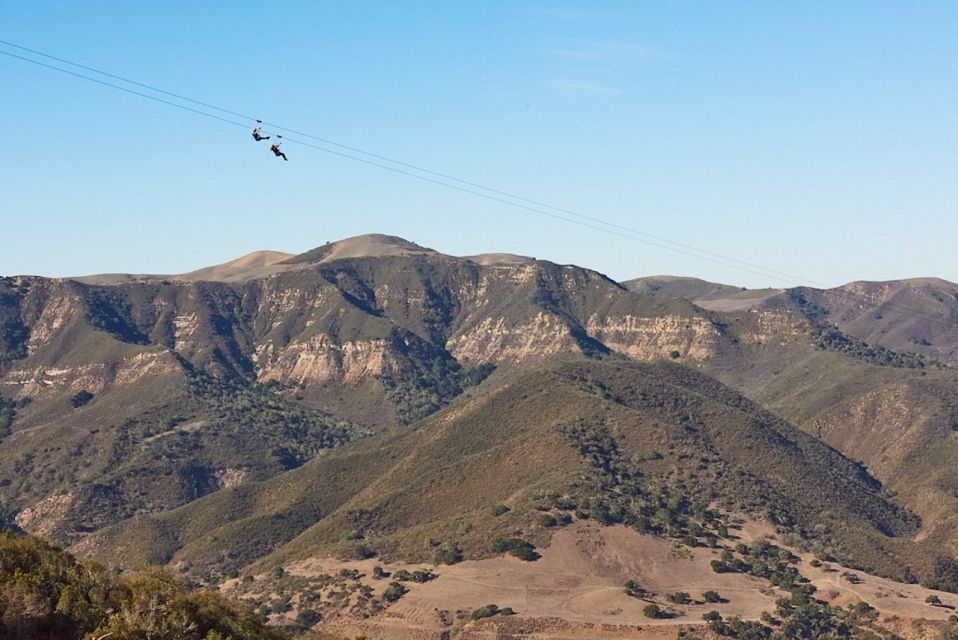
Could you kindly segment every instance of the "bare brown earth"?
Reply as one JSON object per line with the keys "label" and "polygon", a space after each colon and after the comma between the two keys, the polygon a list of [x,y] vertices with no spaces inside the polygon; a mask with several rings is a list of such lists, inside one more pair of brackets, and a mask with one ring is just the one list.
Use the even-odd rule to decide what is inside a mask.
{"label": "bare brown earth", "polygon": [[[466,639],[503,637],[510,635],[548,640],[595,638],[622,639],[660,639],[709,637],[701,615],[714,609],[725,617],[736,616],[756,621],[763,611],[774,612],[775,599],[786,595],[763,580],[742,574],[713,572],[709,563],[720,553],[713,549],[687,547],[621,526],[604,527],[582,520],[557,532],[537,562],[526,562],[507,556],[446,566],[383,564],[374,559],[359,561],[311,559],[286,567],[288,574],[307,577],[338,574],[342,569],[357,569],[362,575],[361,581],[380,595],[389,580],[373,580],[373,567],[380,565],[390,572],[430,568],[439,577],[423,584],[406,583],[410,592],[383,612],[364,619],[344,615],[322,624],[325,630],[377,639],[448,638]],[[900,583],[853,571],[862,581],[855,585],[844,576],[849,570],[838,565],[811,566],[812,555],[796,553],[802,558],[799,569],[819,589],[816,596],[842,608],[865,600],[893,625],[922,620],[946,620],[958,609],[958,595]],[[762,538],[776,538],[770,526],[757,522],[745,522],[735,535],[746,543]],[[472,621],[471,611],[487,604],[513,608],[517,615]],[[652,601],[674,614],[672,618],[652,621],[643,615],[643,608]],[[632,579],[651,593],[647,601],[627,596],[622,585]],[[665,595],[678,591],[688,592],[696,604],[681,606],[670,603]],[[703,603],[702,592],[714,589],[728,602],[711,604]],[[942,606],[927,605],[924,599],[932,593],[941,598]],[[232,580],[223,587],[234,596],[239,584]]]}

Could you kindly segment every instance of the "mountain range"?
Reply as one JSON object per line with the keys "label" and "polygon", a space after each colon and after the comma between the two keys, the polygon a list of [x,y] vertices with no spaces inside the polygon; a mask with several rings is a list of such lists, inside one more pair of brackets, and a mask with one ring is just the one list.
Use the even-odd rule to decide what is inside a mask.
{"label": "mountain range", "polygon": [[[863,572],[950,591],[958,590],[958,323],[958,285],[935,279],[851,283],[834,289],[797,288],[752,290],[682,277],[646,277],[620,283],[590,269],[508,254],[453,257],[393,236],[370,235],[329,243],[297,256],[268,250],[178,276],[112,274],[56,279],[28,276],[0,277],[0,524],[43,536],[118,569],[163,564],[207,585],[228,585],[322,558],[393,563],[489,562],[502,553],[545,555],[558,529],[592,522],[685,542],[691,547],[718,547],[743,522],[765,522],[781,544]],[[276,605],[259,604],[281,619]]]}

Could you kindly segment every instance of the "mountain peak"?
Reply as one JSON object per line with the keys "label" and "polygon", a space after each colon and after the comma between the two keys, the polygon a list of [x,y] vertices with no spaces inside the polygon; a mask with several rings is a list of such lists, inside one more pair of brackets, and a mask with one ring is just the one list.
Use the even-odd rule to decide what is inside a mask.
{"label": "mountain peak", "polygon": [[348,258],[380,257],[410,255],[440,255],[435,250],[424,247],[400,237],[373,233],[350,237],[342,240],[331,242],[298,255],[286,260],[283,264],[316,263]]}

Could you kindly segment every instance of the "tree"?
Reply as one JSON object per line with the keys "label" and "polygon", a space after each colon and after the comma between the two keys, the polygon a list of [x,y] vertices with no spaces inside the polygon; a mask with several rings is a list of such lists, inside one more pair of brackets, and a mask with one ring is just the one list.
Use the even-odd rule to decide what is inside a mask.
{"label": "tree", "polygon": [[656,619],[664,617],[664,612],[658,605],[654,604],[650,604],[643,608],[643,614],[648,618]]}
{"label": "tree", "polygon": [[500,553],[507,552],[521,560],[532,561],[538,560],[541,556],[536,552],[533,544],[529,542],[516,538],[497,538],[493,540],[491,547],[493,552]]}
{"label": "tree", "polygon": [[454,564],[463,560],[463,554],[457,542],[453,541],[447,541],[440,546],[436,551],[435,556],[435,562],[438,564]]}
{"label": "tree", "polygon": [[389,583],[389,584],[384,591],[383,596],[386,601],[391,602],[395,602],[408,592],[407,588],[397,581],[394,581]]}
{"label": "tree", "polygon": [[473,620],[477,620],[494,616],[499,614],[500,610],[498,606],[494,604],[488,604],[473,611],[471,616]]}
{"label": "tree", "polygon": [[710,590],[703,592],[702,596],[705,602],[710,603],[720,603],[725,601],[717,591]]}
{"label": "tree", "polygon": [[676,604],[683,605],[690,604],[692,601],[690,594],[686,592],[676,592],[670,594],[667,596],[670,601]]}
{"label": "tree", "polygon": [[707,622],[716,622],[722,620],[721,614],[717,611],[713,610],[703,614],[702,618]]}
{"label": "tree", "polygon": [[82,390],[72,396],[70,400],[71,404],[74,408],[78,408],[83,406],[88,403],[94,398],[94,394],[86,390]]}
{"label": "tree", "polygon": [[926,603],[933,606],[941,606],[942,602],[938,595],[929,595],[925,600]]}
{"label": "tree", "polygon": [[647,591],[643,588],[634,580],[629,580],[625,585],[625,593],[631,597],[642,598],[647,595]]}

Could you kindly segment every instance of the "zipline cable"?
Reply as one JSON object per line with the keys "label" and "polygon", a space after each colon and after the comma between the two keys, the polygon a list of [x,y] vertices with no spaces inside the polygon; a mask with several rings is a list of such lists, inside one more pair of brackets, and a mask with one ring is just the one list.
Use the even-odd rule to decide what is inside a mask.
{"label": "zipline cable", "polygon": [[[736,264],[730,264],[721,257],[712,257],[691,252],[702,251],[689,246],[690,252],[630,234],[635,233],[630,230],[626,233],[598,225],[613,226],[598,219],[596,224],[515,202],[479,191],[460,186],[384,164],[317,145],[284,135],[283,140],[315,149],[326,153],[372,166],[496,202],[607,233],[678,253],[743,271],[766,278],[772,277],[761,267],[754,269]],[[214,119],[246,129],[246,124],[161,98],[42,62],[1,50],[0,54],[111,88]],[[794,277],[794,283],[800,283],[801,279]],[[170,92],[162,92],[175,97],[179,96]],[[206,105],[198,101],[189,100],[196,104]],[[137,86],[150,87],[141,82]]]}
{"label": "zipline cable", "polygon": [[[674,241],[546,203],[377,154],[263,120],[264,125],[393,164],[458,183],[454,184],[286,136],[282,136],[284,140],[333,155],[499,203],[685,255],[764,277],[800,285],[803,281],[821,287],[822,294],[840,297],[876,309],[890,307],[912,315],[950,324],[958,324],[958,320],[937,316],[890,301],[876,303],[860,295],[845,291],[841,291],[819,282]],[[6,51],[0,50],[0,54],[130,94],[246,129],[249,124],[237,121],[56,66]],[[257,120],[251,116],[217,106],[48,54],[0,39],[0,44],[15,48],[203,107],[250,121]]]}
{"label": "zipline cable", "polygon": [[[776,270],[675,241],[662,237],[541,201],[465,179],[352,146],[268,121],[261,121],[265,126],[383,161],[487,192],[599,224],[705,255],[784,277],[796,282],[809,281],[799,276]],[[4,40],[0,40],[0,44],[12,47],[107,77],[226,114],[252,121],[257,119],[252,116],[218,106],[98,69]]]}

